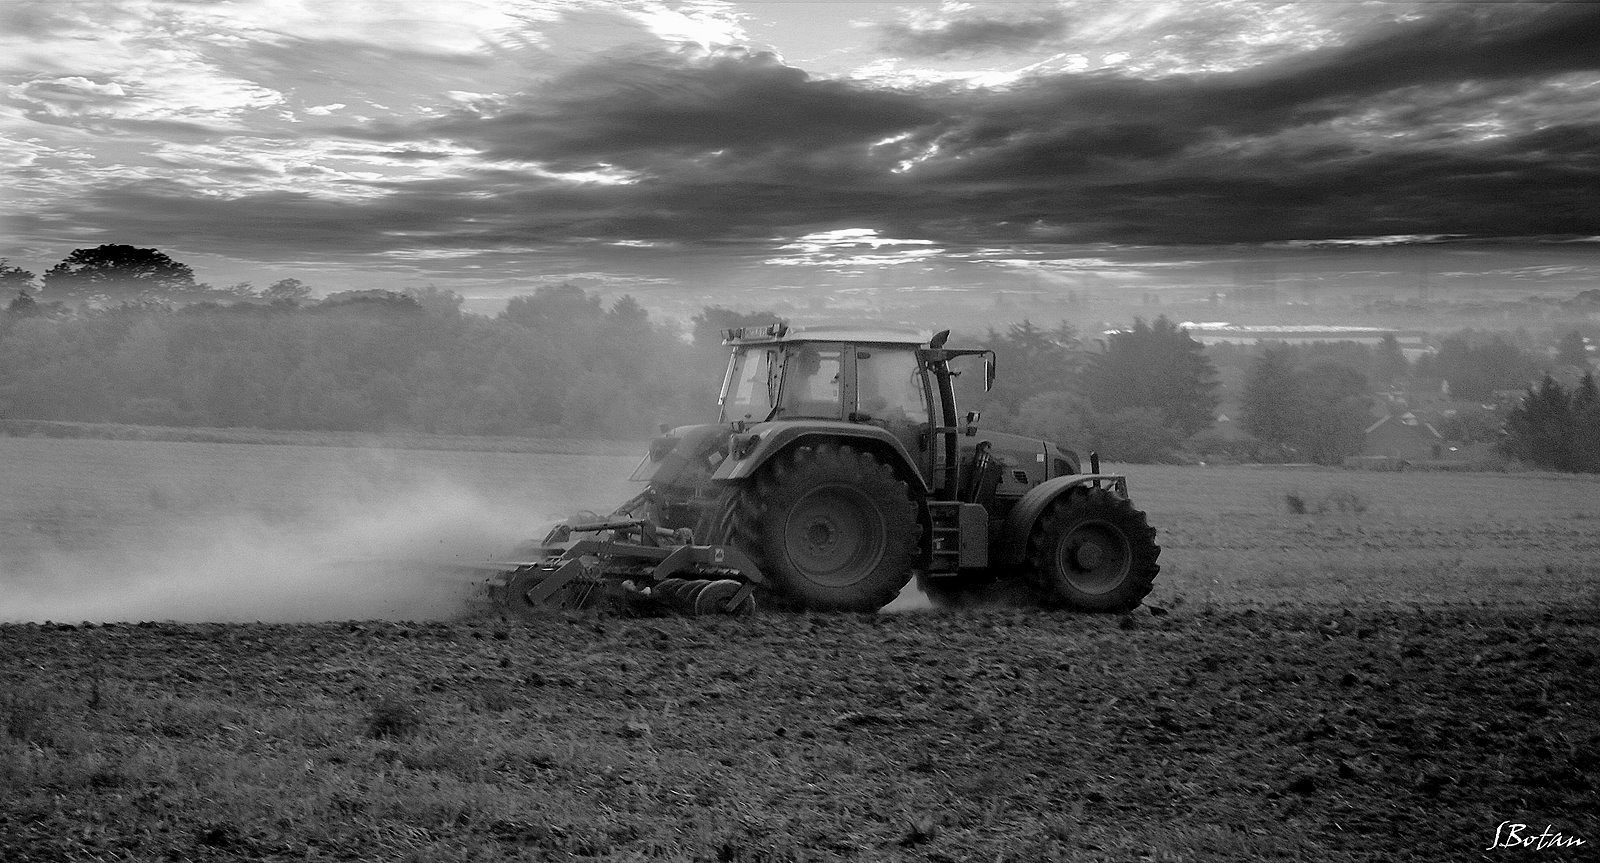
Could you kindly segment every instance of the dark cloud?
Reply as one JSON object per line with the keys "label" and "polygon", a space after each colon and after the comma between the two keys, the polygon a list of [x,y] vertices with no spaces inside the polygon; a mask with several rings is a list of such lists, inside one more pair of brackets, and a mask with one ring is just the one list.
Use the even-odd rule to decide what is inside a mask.
{"label": "dark cloud", "polygon": [[72,25],[74,9],[69,5],[47,0],[10,0],[0,6],[0,29],[18,36],[40,38],[53,34]]}
{"label": "dark cloud", "polygon": [[[1600,8],[1584,5],[1516,17],[1467,9],[1256,70],[1149,80],[1109,75],[1053,76],[1004,92],[961,96],[941,113],[952,120],[936,134],[940,152],[920,168],[928,191],[944,190],[952,202],[1019,232],[1049,222],[1074,239],[1152,242],[1230,241],[1382,233],[1593,232],[1600,223],[1600,208],[1590,202],[1600,170],[1581,148],[1597,127],[1577,125],[1524,137],[1476,140],[1464,131],[1468,120],[1481,120],[1549,76],[1600,69]],[[1359,135],[1360,126],[1387,122],[1377,134]]]}
{"label": "dark cloud", "polygon": [[[1140,79],[1109,75],[1061,75],[1009,93],[985,94],[950,114],[969,118],[946,142],[960,152],[980,152],[1008,144],[1023,150],[1021,162],[1033,161],[1027,150],[1041,148],[1058,153],[1055,163],[1072,167],[1081,157],[1166,156],[1196,144],[1227,136],[1258,135],[1293,127],[1323,123],[1390,104],[1385,94],[1402,93],[1400,102],[1441,98],[1417,88],[1443,87],[1442,98],[1460,98],[1453,88],[1486,81],[1529,78],[1600,69],[1600,6],[1559,7],[1524,21],[1473,10],[1411,24],[1336,48],[1325,49],[1264,68],[1219,74]],[[1011,146],[996,156],[1010,161]],[[1108,144],[1134,144],[1136,152]]]}
{"label": "dark cloud", "polygon": [[[1154,243],[1227,242],[1400,233],[1529,234],[1593,231],[1600,222],[1596,127],[1576,124],[1475,141],[1439,124],[1433,114],[1470,118],[1526,92],[1524,62],[1532,52],[1544,74],[1596,68],[1592,50],[1543,48],[1556,31],[1583,32],[1600,16],[1586,9],[1537,15],[1515,29],[1480,15],[1424,22],[1267,68],[1149,80],[1113,75],[1057,75],[1002,91],[896,91],[812,78],[767,56],[648,54],[587,65],[484,114],[464,111],[413,126],[366,130],[364,135],[397,141],[449,139],[507,163],[532,162],[568,172],[608,165],[637,172],[637,183],[575,185],[552,182],[514,167],[446,182],[395,184],[380,201],[345,208],[347,219],[383,226],[408,219],[436,243],[523,244],[590,236],[690,240],[773,237],[842,224],[864,224],[948,242],[1071,240]],[[1353,116],[1392,113],[1395,127],[1366,141],[1346,129]],[[1405,44],[1428,55],[1458,39],[1475,57],[1424,63],[1405,57]]]}
{"label": "dark cloud", "polygon": [[464,111],[417,126],[379,130],[377,136],[397,139],[445,137],[478,147],[489,158],[545,162],[561,170],[578,170],[602,163],[635,169],[659,169],[669,160],[700,159],[717,152],[741,159],[757,154],[808,153],[864,145],[879,137],[932,121],[936,115],[922,100],[908,94],[867,89],[842,81],[820,81],[765,54],[730,54],[698,59],[661,51],[587,64],[514,99],[490,115]]}
{"label": "dark cloud", "polygon": [[1066,33],[1067,20],[1059,10],[1042,9],[1004,17],[969,14],[929,23],[884,22],[878,25],[883,46],[888,50],[911,56],[929,57],[1031,49],[1058,39]]}
{"label": "dark cloud", "polygon": [[103,231],[116,236],[161,236],[165,245],[213,253],[230,251],[247,257],[272,250],[313,259],[324,255],[366,255],[395,247],[400,232],[439,225],[439,215],[416,210],[414,201],[403,207],[397,199],[384,206],[337,201],[305,193],[275,192],[228,198],[194,195],[175,183],[146,183],[114,185],[97,191],[87,203],[96,216],[95,222]]}
{"label": "dark cloud", "polygon": [[1282,76],[1278,89],[1284,97],[1303,101],[1329,95],[1381,92],[1403,86],[1469,80],[1514,79],[1600,69],[1600,3],[1562,4],[1491,4],[1451,6],[1435,17],[1396,26],[1336,48],[1316,52],[1300,61],[1298,74]]}
{"label": "dark cloud", "polygon": [[[957,244],[1006,242],[1223,243],[1398,234],[1518,235],[1600,233],[1600,125],[1591,120],[1593,97],[1575,94],[1558,76],[1600,70],[1600,7],[1444,7],[1439,16],[1245,71],[1144,79],[1115,74],[1047,75],[1002,90],[892,89],[814,78],[767,55],[647,52],[604,57],[505,97],[412,123],[385,123],[343,130],[349,138],[389,142],[397,159],[442,161],[442,140],[476,151],[481,169],[442,179],[371,180],[369,196],[336,201],[309,194],[270,193],[228,199],[194,195],[176,186],[119,186],[98,192],[90,219],[117,238],[159,234],[178,247],[337,256],[419,249],[520,249],[606,239],[759,243],[829,227],[878,227],[888,234]],[[628,182],[575,183],[549,174],[602,170],[627,172]],[[1477,121],[1500,116],[1514,121],[1494,135],[1474,131]],[[1565,99],[1592,108],[1562,112]]]}

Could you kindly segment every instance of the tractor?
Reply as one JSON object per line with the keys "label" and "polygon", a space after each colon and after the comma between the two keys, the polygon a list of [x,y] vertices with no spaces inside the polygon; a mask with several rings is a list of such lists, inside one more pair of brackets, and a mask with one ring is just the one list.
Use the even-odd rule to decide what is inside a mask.
{"label": "tractor", "polygon": [[547,606],[586,607],[607,598],[688,613],[749,613],[757,608],[873,612],[892,602],[913,577],[936,602],[1019,591],[1041,605],[1093,612],[1127,612],[1141,604],[1159,570],[1155,531],[1130,500],[1125,476],[1099,473],[1098,457],[1091,452],[1087,473],[1077,453],[1052,443],[981,429],[977,411],[960,415],[955,398],[958,369],[981,358],[986,391],[995,380],[996,358],[990,349],[947,347],[948,330],[925,340],[917,333],[853,327],[793,327],[778,324],[722,331],[731,352],[722,383],[717,422],[663,429],[631,476],[644,490],[605,517],[568,520],[500,565],[490,590],[506,608],[521,615]]}

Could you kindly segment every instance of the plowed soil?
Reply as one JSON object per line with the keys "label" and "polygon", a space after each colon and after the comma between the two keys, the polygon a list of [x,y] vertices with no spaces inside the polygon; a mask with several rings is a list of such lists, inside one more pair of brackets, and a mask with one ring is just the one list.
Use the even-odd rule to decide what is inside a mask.
{"label": "plowed soil", "polygon": [[0,860],[678,859],[683,860],[1403,860],[1530,859],[1534,847],[1490,848],[1504,822],[1529,825],[1517,837],[1547,836],[1540,858],[1591,859],[1600,840],[1600,632],[1594,608],[1226,609],[1184,604],[1117,617],[1019,611],[853,615],[764,614],[750,619],[627,619],[559,615],[533,624],[492,619],[432,623],[0,625],[0,788]]}
{"label": "plowed soil", "polygon": [[423,562],[487,557],[583,506],[601,511],[630,495],[633,458],[247,445],[0,439],[0,862],[130,860],[517,860],[1356,861],[1596,859],[1600,830],[1600,477],[1127,466],[1134,498],[1160,532],[1162,572],[1146,608],[1127,618],[1021,611],[907,611],[866,616],[766,614],[750,619],[552,617],[532,623],[459,615]]}

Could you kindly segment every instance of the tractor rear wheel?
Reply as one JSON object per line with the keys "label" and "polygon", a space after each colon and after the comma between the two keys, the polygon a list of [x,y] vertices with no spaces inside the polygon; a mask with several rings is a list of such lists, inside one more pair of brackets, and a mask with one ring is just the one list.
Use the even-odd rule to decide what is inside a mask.
{"label": "tractor rear wheel", "polygon": [[791,603],[803,609],[871,612],[892,601],[909,580],[921,530],[907,484],[874,455],[843,445],[800,446],[778,457],[734,498],[730,540],[755,559],[775,591]]}
{"label": "tractor rear wheel", "polygon": [[1149,592],[1160,568],[1156,561],[1161,551],[1144,512],[1102,489],[1090,489],[1082,493],[1074,493],[1054,503],[1035,526],[1029,541],[1028,558],[1031,577],[1051,602],[1076,610],[1096,612],[1125,612],[1137,607]]}

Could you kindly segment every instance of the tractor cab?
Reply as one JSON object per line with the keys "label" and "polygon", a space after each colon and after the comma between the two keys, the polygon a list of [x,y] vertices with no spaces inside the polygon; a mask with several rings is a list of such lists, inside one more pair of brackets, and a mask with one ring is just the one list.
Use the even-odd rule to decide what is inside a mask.
{"label": "tractor cab", "polygon": [[981,357],[986,390],[994,381],[994,355],[987,349],[946,349],[947,331],[930,337],[914,331],[859,327],[792,328],[777,325],[724,330],[724,340],[732,349],[720,396],[720,421],[743,430],[758,426],[826,423],[847,423],[862,432],[879,428],[898,445],[882,453],[886,462],[910,467],[932,498],[981,503],[1003,511],[1007,502],[1048,478],[1078,471],[1077,456],[1047,443],[1002,433],[979,432],[976,411],[961,418],[955,401],[953,359]]}
{"label": "tractor cab", "polygon": [[804,419],[864,422],[898,416],[928,422],[929,392],[916,354],[923,340],[918,335],[885,330],[790,330],[781,324],[751,332],[749,328],[725,331],[725,341],[734,346],[721,394],[721,421],[752,424],[784,419]]}

